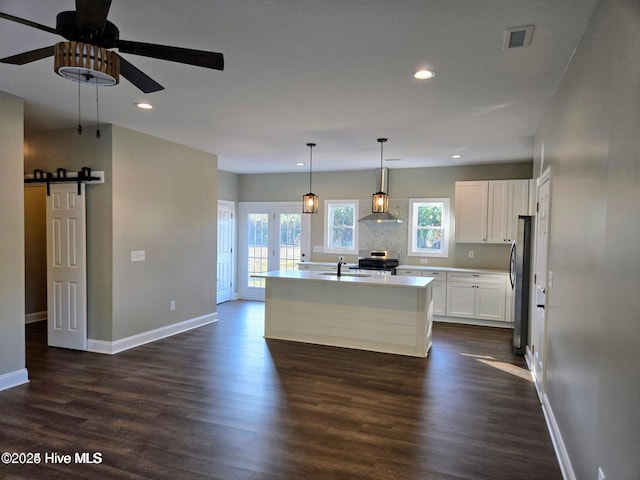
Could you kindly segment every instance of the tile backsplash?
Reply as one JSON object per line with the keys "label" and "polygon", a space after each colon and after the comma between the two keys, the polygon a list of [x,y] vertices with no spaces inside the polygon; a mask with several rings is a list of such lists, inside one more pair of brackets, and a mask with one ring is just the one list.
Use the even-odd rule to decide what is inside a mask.
{"label": "tile backsplash", "polygon": [[[387,250],[399,252],[399,260],[401,264],[407,262],[408,238],[408,211],[409,199],[393,198],[389,200],[389,212],[396,217],[402,219],[403,223],[359,224],[359,245],[361,250]],[[359,201],[359,218],[365,217],[371,213],[372,206],[371,199]]]}

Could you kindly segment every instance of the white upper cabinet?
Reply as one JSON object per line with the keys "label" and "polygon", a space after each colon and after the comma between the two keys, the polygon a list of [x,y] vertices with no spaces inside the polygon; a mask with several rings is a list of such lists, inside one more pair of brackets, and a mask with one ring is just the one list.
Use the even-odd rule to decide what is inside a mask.
{"label": "white upper cabinet", "polygon": [[512,242],[515,237],[517,221],[517,215],[529,214],[529,180],[497,180],[488,181],[456,182],[456,196],[455,200],[456,222],[456,242],[463,243],[488,243],[507,244]]}
{"label": "white upper cabinet", "polygon": [[469,182],[456,182],[455,187],[455,238],[457,243],[485,243],[487,240],[487,221],[488,181],[471,181]]}
{"label": "white upper cabinet", "polygon": [[498,181],[488,181],[488,216],[487,239],[487,243],[507,243],[507,232],[509,224],[509,188],[510,182],[507,180],[502,180]]}

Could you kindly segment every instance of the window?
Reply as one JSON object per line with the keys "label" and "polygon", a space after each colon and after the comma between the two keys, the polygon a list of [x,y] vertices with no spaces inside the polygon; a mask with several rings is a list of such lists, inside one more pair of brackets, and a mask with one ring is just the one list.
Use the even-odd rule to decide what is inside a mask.
{"label": "window", "polygon": [[410,219],[409,256],[441,257],[448,257],[449,229],[449,198],[425,198],[423,199],[410,199],[409,212]]}
{"label": "window", "polygon": [[326,200],[325,203],[326,228],[325,233],[325,253],[358,254],[358,238],[357,217],[359,210],[359,205],[358,200]]}

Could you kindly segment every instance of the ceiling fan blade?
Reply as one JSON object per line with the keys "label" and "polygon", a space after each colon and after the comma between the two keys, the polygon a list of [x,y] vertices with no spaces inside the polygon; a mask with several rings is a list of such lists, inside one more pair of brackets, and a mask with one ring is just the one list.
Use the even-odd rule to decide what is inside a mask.
{"label": "ceiling fan blade", "polygon": [[81,29],[88,25],[95,29],[99,37],[102,36],[111,4],[111,0],[76,0],[76,20],[78,28]]}
{"label": "ceiling fan blade", "polygon": [[0,58],[0,63],[4,63],[18,65],[22,65],[54,55],[54,46],[49,46],[15,55],[1,59]]}
{"label": "ceiling fan blade", "polygon": [[143,92],[146,93],[152,93],[164,89],[164,87],[148,76],[143,72],[122,57],[118,55],[120,63],[120,74],[124,77],[131,83]]}
{"label": "ceiling fan blade", "polygon": [[219,53],[168,46],[138,42],[133,41],[119,40],[117,48],[123,53],[127,53],[165,60],[198,66],[218,70],[224,70],[224,59],[223,54]]}
{"label": "ceiling fan blade", "polygon": [[19,23],[41,30],[51,33],[56,34],[60,34],[56,29],[24,19],[15,16],[0,12],[0,17],[14,22]]}

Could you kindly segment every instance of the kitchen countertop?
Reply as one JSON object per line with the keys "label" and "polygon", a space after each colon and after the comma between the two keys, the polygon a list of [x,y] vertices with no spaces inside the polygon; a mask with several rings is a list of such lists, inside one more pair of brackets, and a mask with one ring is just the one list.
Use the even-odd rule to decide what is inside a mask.
{"label": "kitchen countertop", "polygon": [[327,275],[322,274],[330,272],[322,272],[307,270],[278,270],[262,273],[253,274],[252,277],[263,278],[288,279],[306,281],[332,282],[334,283],[339,282],[353,284],[413,288],[425,288],[433,279],[429,277],[400,276],[385,274],[381,274],[375,271],[354,273],[346,271],[340,278],[334,273]]}
{"label": "kitchen countertop", "polygon": [[446,272],[459,273],[476,273],[483,274],[481,273],[494,274],[506,274],[510,273],[506,270],[486,269],[463,268],[447,267],[441,267],[421,265],[412,265],[403,264],[395,268],[400,269],[425,270]]}

